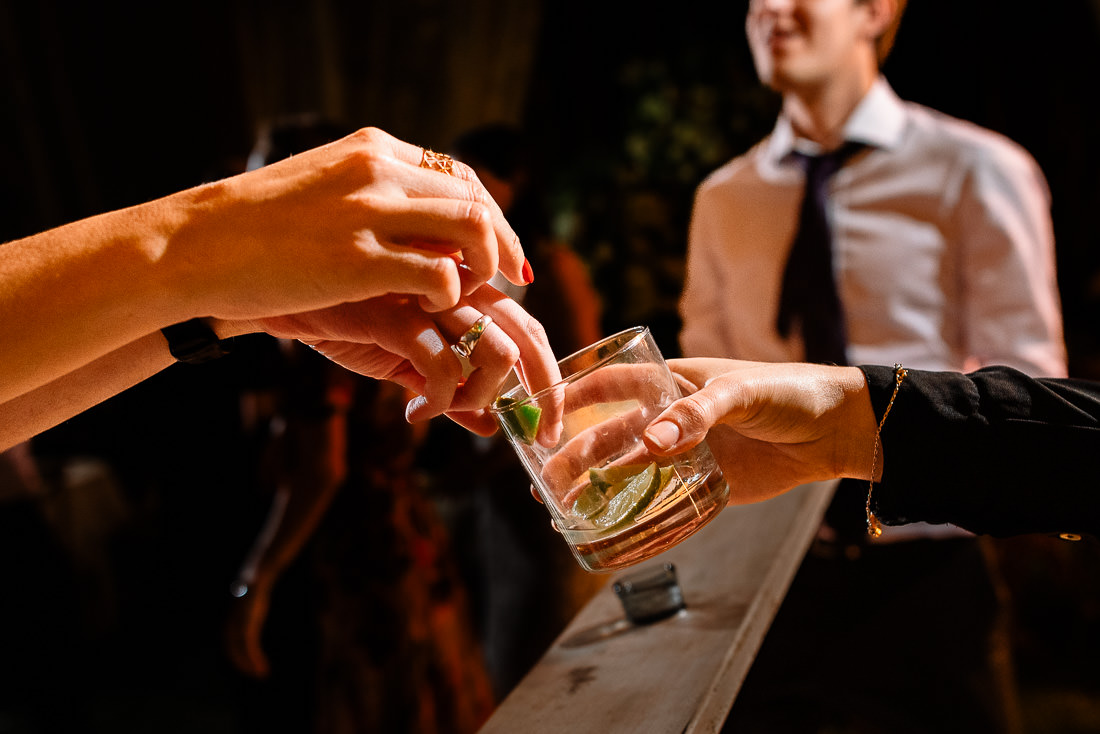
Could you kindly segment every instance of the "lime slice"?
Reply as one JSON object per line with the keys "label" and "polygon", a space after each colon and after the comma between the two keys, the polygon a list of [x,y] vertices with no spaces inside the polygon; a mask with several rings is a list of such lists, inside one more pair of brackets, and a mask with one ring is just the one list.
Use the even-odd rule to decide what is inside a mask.
{"label": "lime slice", "polygon": [[667,465],[659,468],[659,484],[655,492],[659,494],[668,484],[671,479],[674,475],[675,471],[673,465]]}
{"label": "lime slice", "polygon": [[508,408],[518,402],[512,398],[499,397],[495,402],[495,407],[503,412],[499,414],[507,432],[528,445],[532,444],[535,438],[542,409],[530,403],[525,403],[511,409]]}
{"label": "lime slice", "polygon": [[669,487],[672,480],[676,476],[674,467],[670,465],[659,467],[658,485],[653,498],[640,514],[647,515],[660,511],[671,504],[679,500],[680,496],[674,487],[671,491]]}
{"label": "lime slice", "polygon": [[643,471],[647,468],[645,464],[630,464],[628,465],[614,465],[602,468],[590,468],[589,473],[589,481],[609,497],[613,496],[608,492],[614,485],[619,485],[625,480]]}
{"label": "lime slice", "polygon": [[592,520],[596,527],[604,530],[616,527],[629,521],[652,500],[661,483],[661,476],[656,463],[652,463],[641,471],[611,487],[607,494],[611,497],[605,510]]}
{"label": "lime slice", "polygon": [[572,509],[573,514],[587,519],[591,519],[606,507],[608,503],[608,499],[598,486],[590,483],[580,493],[574,503]]}

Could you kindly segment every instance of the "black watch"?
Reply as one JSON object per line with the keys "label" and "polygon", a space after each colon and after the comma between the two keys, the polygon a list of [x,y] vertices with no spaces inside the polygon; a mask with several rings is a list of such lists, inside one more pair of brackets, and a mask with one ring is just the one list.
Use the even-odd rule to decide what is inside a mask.
{"label": "black watch", "polygon": [[232,339],[220,339],[209,325],[201,319],[198,318],[166,327],[161,330],[167,341],[171,355],[178,361],[190,364],[200,364],[222,357],[231,351]]}

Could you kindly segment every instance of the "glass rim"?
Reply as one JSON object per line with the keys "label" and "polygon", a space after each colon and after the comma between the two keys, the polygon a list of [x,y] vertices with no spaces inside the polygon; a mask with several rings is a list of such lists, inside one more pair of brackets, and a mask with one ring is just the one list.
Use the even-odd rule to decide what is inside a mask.
{"label": "glass rim", "polygon": [[[490,413],[499,414],[513,410],[517,407],[526,404],[543,396],[548,393],[583,377],[604,365],[632,345],[639,339],[645,337],[650,331],[648,326],[636,326],[627,328],[580,349],[558,360],[559,367],[565,362],[583,353],[593,351],[610,342],[630,334],[634,334],[616,349],[598,361],[582,369],[535,393],[513,401],[504,407],[497,407],[495,403],[489,406]],[[517,389],[523,389],[523,385],[519,384],[497,398],[506,397]]]}

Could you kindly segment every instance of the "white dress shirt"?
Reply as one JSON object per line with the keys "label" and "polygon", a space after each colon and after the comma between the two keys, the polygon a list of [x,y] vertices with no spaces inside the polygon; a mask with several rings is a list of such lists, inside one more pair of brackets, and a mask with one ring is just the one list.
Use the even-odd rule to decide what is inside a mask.
{"label": "white dress shirt", "polygon": [[[984,365],[1005,364],[1035,376],[1065,376],[1066,366],[1048,187],[1036,163],[1022,148],[996,133],[900,99],[881,77],[853,112],[844,128],[844,139],[868,144],[829,183],[835,276],[847,319],[850,364],[900,364],[919,369],[967,371]],[[716,356],[768,361],[802,360],[801,337],[781,338],[775,325],[783,269],[795,231],[804,182],[803,170],[789,155],[794,149],[814,153],[812,142],[796,140],[788,120],[781,116],[771,136],[710,175],[697,190],[690,231],[686,281],[681,303],[681,345],[685,356]]]}
{"label": "white dress shirt", "polygon": [[[1004,364],[1036,376],[1065,376],[1066,366],[1048,187],[1033,157],[1005,137],[921,106],[901,101],[881,77],[853,112],[844,128],[844,140],[867,144],[830,181],[829,209],[835,278],[846,315],[850,364],[901,364],[916,369],[969,371],[985,365]],[[709,176],[697,190],[690,229],[685,287],[680,304],[683,326],[680,339],[683,355],[796,362],[804,358],[800,335],[783,338],[775,328],[781,280],[797,223],[805,173],[791,152],[819,153],[809,141],[796,140],[788,120],[781,116],[771,135]],[[888,529],[883,541],[961,533],[956,528],[915,525]]]}

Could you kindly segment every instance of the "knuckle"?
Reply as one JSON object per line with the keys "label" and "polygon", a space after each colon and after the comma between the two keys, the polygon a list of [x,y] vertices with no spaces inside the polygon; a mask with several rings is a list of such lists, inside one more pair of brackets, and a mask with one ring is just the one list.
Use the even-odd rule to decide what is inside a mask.
{"label": "knuckle", "polygon": [[485,188],[479,186],[475,188],[475,200],[480,205],[482,212],[482,216],[487,220],[491,220],[491,213],[497,205],[495,201]]}
{"label": "knuckle", "polygon": [[384,160],[372,147],[356,146],[346,153],[342,165],[342,170],[349,170],[353,171],[358,180],[371,182],[384,179],[385,175],[383,171]]}
{"label": "knuckle", "polygon": [[518,362],[520,358],[520,349],[515,343],[508,339],[501,350],[502,354],[503,362],[507,364],[512,365]]}
{"label": "knuckle", "polygon": [[383,181],[388,177],[389,161],[385,156],[381,155],[374,149],[362,149],[357,152],[357,163],[363,175],[370,181]]}
{"label": "knuckle", "polygon": [[456,382],[462,376],[462,366],[452,349],[445,347],[431,355],[429,362],[431,374],[425,376],[431,379],[443,379],[449,384],[452,380]]}
{"label": "knuckle", "polygon": [[450,308],[457,306],[461,296],[461,283],[457,271],[450,262],[439,259],[428,270],[428,280],[430,284],[430,289],[441,296],[440,305]]}
{"label": "knuckle", "polygon": [[383,140],[389,136],[380,129],[372,126],[368,126],[359,129],[351,135],[352,137],[369,146],[380,144]]}
{"label": "knuckle", "polygon": [[455,177],[467,182],[478,183],[480,189],[480,183],[478,177],[471,167],[462,161],[454,160],[451,172]]}
{"label": "knuckle", "polygon": [[676,409],[681,427],[689,433],[695,433],[705,430],[709,427],[709,411],[706,406],[697,396],[693,395],[681,400]]}
{"label": "knuckle", "polygon": [[370,180],[383,180],[390,175],[388,171],[392,168],[393,156],[392,147],[389,143],[390,136],[379,128],[368,127],[357,130],[347,137],[354,143],[346,154],[346,161],[353,166]]}
{"label": "knuckle", "polygon": [[545,328],[542,323],[532,316],[528,315],[522,326],[524,331],[535,345],[542,349],[550,349],[549,339]]}
{"label": "knuckle", "polygon": [[443,378],[448,385],[455,384],[462,378],[463,372],[462,366],[455,355],[450,350],[446,350],[440,354],[439,363]]}
{"label": "knuckle", "polygon": [[373,191],[363,191],[356,197],[356,201],[363,210],[370,212],[380,213],[386,210],[388,202],[386,198]]}
{"label": "knuckle", "polygon": [[490,209],[488,204],[481,193],[475,192],[473,199],[467,202],[466,209],[464,217],[471,227],[480,232],[485,231],[491,228],[491,218]]}
{"label": "knuckle", "polygon": [[485,263],[485,267],[495,272],[497,265],[497,251],[495,245],[493,245],[494,235],[492,216],[489,208],[478,201],[468,201],[460,214],[462,221],[468,232],[468,244],[476,247],[483,252],[483,256],[488,258]]}

